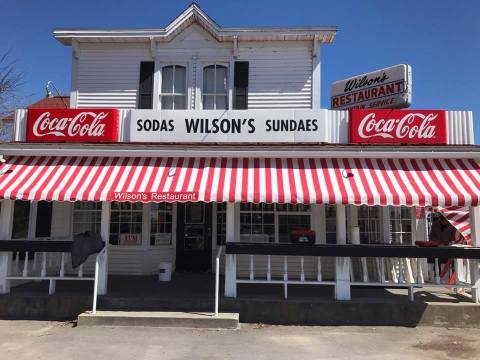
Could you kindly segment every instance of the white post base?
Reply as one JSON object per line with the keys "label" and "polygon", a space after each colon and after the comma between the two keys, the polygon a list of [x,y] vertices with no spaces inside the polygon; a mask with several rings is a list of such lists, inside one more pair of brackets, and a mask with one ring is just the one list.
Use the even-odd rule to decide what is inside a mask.
{"label": "white post base", "polygon": [[8,275],[11,263],[11,253],[7,252],[0,252],[0,294],[6,294],[10,292],[10,281],[6,279]]}
{"label": "white post base", "polygon": [[335,271],[336,276],[335,297],[336,300],[351,300],[350,275],[350,259],[345,257],[341,258],[342,257],[337,257],[335,262],[336,266]]}
{"label": "white post base", "polygon": [[236,255],[232,254],[226,254],[225,275],[225,297],[236,298],[237,294],[236,277]]}

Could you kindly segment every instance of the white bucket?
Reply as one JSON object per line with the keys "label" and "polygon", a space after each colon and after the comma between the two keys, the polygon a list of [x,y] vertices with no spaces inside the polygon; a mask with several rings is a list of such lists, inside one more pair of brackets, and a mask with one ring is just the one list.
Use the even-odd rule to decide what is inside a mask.
{"label": "white bucket", "polygon": [[171,281],[172,267],[172,263],[166,262],[161,262],[159,265],[159,281]]}

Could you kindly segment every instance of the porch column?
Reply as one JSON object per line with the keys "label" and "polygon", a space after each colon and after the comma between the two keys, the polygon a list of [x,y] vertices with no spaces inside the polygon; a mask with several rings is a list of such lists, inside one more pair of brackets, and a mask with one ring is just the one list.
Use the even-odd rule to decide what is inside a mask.
{"label": "porch column", "polygon": [[[350,259],[346,257],[337,257],[336,259],[335,278],[336,282],[335,293],[335,300],[351,300],[350,283]],[[340,204],[336,206],[336,241],[337,245],[346,245],[346,205]]]}
{"label": "porch column", "polygon": [[[231,297],[235,298],[237,294],[236,279],[237,272],[236,265],[236,255],[232,254],[226,254],[225,273],[225,297]],[[226,242],[235,242],[239,240],[235,237],[236,231],[236,223],[238,222],[237,215],[239,215],[237,210],[238,208],[238,204],[228,202],[226,208]]]}
{"label": "porch column", "polygon": [[105,242],[106,250],[104,255],[99,260],[99,268],[98,295],[103,295],[107,294],[108,280],[108,253],[109,243],[110,221],[110,214],[111,202],[102,202],[101,223],[101,237]]}
{"label": "porch column", "polygon": [[[476,206],[475,207],[471,206],[470,209],[471,236],[472,246],[476,247],[480,246],[480,207]],[[480,302],[480,284],[479,263],[479,259],[472,259],[469,261],[470,265],[470,271],[471,283],[475,288],[472,289],[472,298],[473,302],[478,303]]]}
{"label": "porch column", "polygon": [[[14,210],[14,200],[4,199],[1,205],[0,222],[0,240],[10,240],[12,235],[13,220]],[[0,294],[5,294],[10,292],[10,282],[5,278],[8,276],[11,264],[11,252],[0,252]]]}

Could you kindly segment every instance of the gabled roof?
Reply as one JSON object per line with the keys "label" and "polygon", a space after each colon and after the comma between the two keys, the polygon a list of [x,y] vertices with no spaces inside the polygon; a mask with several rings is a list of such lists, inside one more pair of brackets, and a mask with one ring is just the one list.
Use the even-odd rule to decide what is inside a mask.
{"label": "gabled roof", "polygon": [[72,45],[72,41],[91,42],[129,42],[148,41],[169,42],[182,31],[193,23],[197,23],[213,36],[218,41],[233,41],[234,39],[251,41],[274,40],[317,40],[323,43],[332,43],[338,28],[334,26],[281,27],[260,27],[238,28],[222,28],[201,9],[196,3],[192,3],[190,6],[164,28],[156,29],[119,29],[115,30],[101,29],[55,29],[53,33],[56,39],[65,45]]}
{"label": "gabled roof", "polygon": [[[70,108],[70,96],[49,96],[51,97],[46,97],[39,100],[27,106],[27,108]],[[0,119],[4,121],[10,122],[14,121],[15,117],[15,113],[11,113]]]}

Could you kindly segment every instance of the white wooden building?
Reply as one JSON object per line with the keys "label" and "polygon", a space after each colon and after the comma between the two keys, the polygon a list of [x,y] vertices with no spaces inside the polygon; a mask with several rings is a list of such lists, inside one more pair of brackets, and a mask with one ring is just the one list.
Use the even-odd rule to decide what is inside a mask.
{"label": "white wooden building", "polygon": [[[418,260],[355,260],[304,254],[224,253],[224,243],[285,245],[312,239],[313,244],[378,244],[411,245],[417,240],[427,240],[426,217],[418,216],[418,209],[433,206],[466,208],[475,220],[471,228],[472,245],[478,245],[479,149],[473,145],[473,120],[471,111],[445,111],[446,144],[377,146],[348,143],[350,112],[320,109],[321,47],[334,43],[336,27],[225,28],[218,25],[194,3],[163,29],[78,30],[58,28],[53,35],[62,44],[72,48],[72,85],[70,100],[71,113],[45,115],[22,109],[16,111],[15,142],[0,146],[6,161],[0,168],[0,194],[2,198],[0,239],[33,239],[71,240],[74,234],[86,231],[100,233],[108,245],[99,263],[99,293],[107,293],[108,274],[148,275],[157,273],[161,262],[173,263],[174,271],[214,271],[217,256],[225,277],[225,296],[236,296],[236,283],[247,282],[294,283],[334,286],[337,299],[350,299],[350,285],[422,287],[428,275]],[[0,289],[5,292],[20,279],[29,277],[45,259],[22,257],[4,250],[0,259]],[[82,138],[58,119],[72,122],[76,115],[115,119],[108,126],[113,137],[99,142],[88,128]],[[455,285],[471,288],[477,301],[478,271],[471,270],[470,278]],[[63,278],[72,272],[63,255],[59,264]],[[393,186],[376,183],[375,176],[392,177]],[[87,274],[94,272],[95,260],[92,256],[82,270]],[[199,120],[198,131],[189,130],[188,120]],[[118,109],[106,115],[98,115],[101,109]],[[42,276],[50,279],[46,265]]]}

